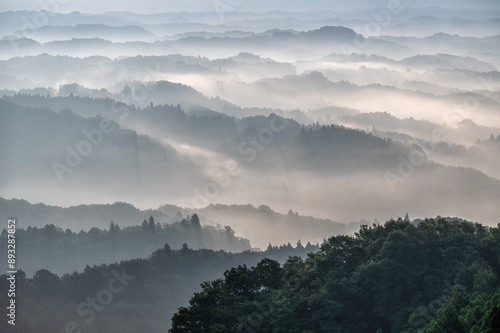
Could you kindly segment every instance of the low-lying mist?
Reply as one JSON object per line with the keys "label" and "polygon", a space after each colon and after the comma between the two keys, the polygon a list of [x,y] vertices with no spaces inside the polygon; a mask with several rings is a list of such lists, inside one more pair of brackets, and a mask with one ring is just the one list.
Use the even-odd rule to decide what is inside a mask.
{"label": "low-lying mist", "polygon": [[[294,213],[345,223],[363,220],[384,220],[407,213],[414,217],[453,215],[490,224],[498,222],[495,198],[499,198],[498,148],[500,132],[500,84],[496,12],[455,10],[452,14],[442,10],[408,8],[402,12],[394,12],[387,23],[366,10],[299,14],[290,12],[256,13],[227,12],[222,20],[213,13],[169,13],[154,15],[123,13],[58,15],[29,37],[9,19],[0,31],[3,35],[0,66],[1,124],[0,141],[1,167],[0,196],[63,206],[124,201],[143,209],[153,209],[169,203],[191,212],[198,210],[207,212],[206,223],[231,225],[239,236],[248,237],[254,246],[263,247],[274,240],[294,242],[303,230],[296,226],[278,238],[274,229],[253,228],[251,217],[238,218],[238,213],[214,212],[213,205],[251,205],[293,217]],[[467,32],[453,17],[468,17]],[[13,18],[34,13],[11,12]],[[369,24],[380,29],[376,34],[366,28]],[[316,233],[309,240],[319,241]]]}

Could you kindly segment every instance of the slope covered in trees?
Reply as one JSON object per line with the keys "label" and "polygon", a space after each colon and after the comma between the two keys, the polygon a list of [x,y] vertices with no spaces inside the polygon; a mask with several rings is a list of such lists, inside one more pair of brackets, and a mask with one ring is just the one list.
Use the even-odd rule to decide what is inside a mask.
{"label": "slope covered in trees", "polygon": [[[111,220],[122,228],[135,226],[146,218],[151,217],[163,227],[167,224],[175,225],[181,221],[187,216],[197,215],[204,229],[220,228],[224,236],[226,226],[230,226],[236,236],[243,237],[250,240],[252,247],[264,249],[270,244],[284,244],[301,239],[304,244],[322,242],[326,235],[348,234],[354,232],[358,227],[360,223],[367,224],[367,222],[354,222],[348,225],[336,222],[329,219],[322,219],[297,213],[289,210],[288,214],[279,213],[264,205],[255,208],[252,204],[240,205],[210,205],[201,209],[195,209],[185,208],[169,204],[165,204],[155,209],[142,210],[128,203],[118,202],[111,204],[94,204],[65,207],[46,205],[42,203],[35,204],[21,199],[5,199],[0,197],[0,220],[6,220],[11,216],[16,216],[19,221],[18,227],[25,229],[29,226],[33,228],[42,229],[49,225],[54,225],[64,230],[68,228],[75,232],[82,230],[88,231],[92,228],[108,229]],[[153,235],[158,238],[159,243],[152,244],[140,254],[123,258],[135,258],[139,256],[148,255],[155,249],[167,242],[174,248],[179,248],[184,241],[195,249],[202,247],[232,251],[244,251],[247,247],[230,248],[226,246],[223,239],[221,244],[214,246],[209,243],[201,245],[188,234],[184,234],[177,239],[177,231],[168,232]],[[122,236],[130,233],[134,234],[136,229],[128,229]],[[144,238],[149,234],[145,233]]]}
{"label": "slope covered in trees", "polygon": [[388,221],[385,225],[364,226],[353,236],[338,236],[330,238],[317,253],[310,254],[306,260],[293,256],[282,267],[276,262],[264,260],[251,269],[242,266],[226,271],[223,278],[203,284],[203,290],[195,294],[186,308],[180,308],[173,318],[171,332],[296,332],[300,333],[321,332],[498,332],[500,293],[500,227],[490,228],[467,222],[449,221],[439,218],[427,219],[415,225],[401,219]]}
{"label": "slope covered in trees", "polygon": [[[43,228],[31,227],[16,229],[16,235],[18,247],[17,252],[19,259],[18,268],[24,270],[28,276],[32,276],[40,269],[46,269],[57,274],[62,274],[76,270],[81,271],[88,265],[108,264],[125,260],[140,258],[147,258],[152,252],[168,243],[172,249],[180,249],[185,242],[193,249],[209,249],[236,252],[251,250],[250,240],[237,236],[230,226],[201,226],[197,213],[170,224],[156,221],[152,215],[140,225],[130,226],[122,228],[118,224],[111,221],[108,228],[104,230],[97,227],[91,228],[88,232],[82,231],[76,233],[69,229],[64,230],[52,224],[47,224]],[[3,229],[0,239],[0,248],[7,252],[7,230]],[[1,260],[7,265],[7,256]]]}
{"label": "slope covered in trees", "polygon": [[[269,248],[263,252],[246,251],[234,254],[220,250],[194,250],[184,243],[180,250],[173,250],[167,242],[147,258],[130,260],[108,265],[88,266],[80,273],[75,272],[60,276],[45,269],[39,269],[32,278],[27,278],[25,271],[19,270],[16,276],[16,306],[18,310],[15,326],[8,325],[6,320],[0,321],[0,332],[83,332],[92,333],[111,332],[134,333],[140,332],[157,333],[164,333],[169,329],[171,316],[179,306],[187,305],[190,296],[194,291],[198,290],[201,282],[222,277],[223,271],[238,265],[254,265],[264,258],[271,258],[283,263],[288,256],[300,256],[305,257],[307,252],[316,251],[319,247],[310,245],[304,247],[299,242],[295,248],[290,245]],[[4,273],[0,278],[0,290],[9,290],[9,281]],[[0,293],[0,306],[5,309],[9,301],[6,293]]]}

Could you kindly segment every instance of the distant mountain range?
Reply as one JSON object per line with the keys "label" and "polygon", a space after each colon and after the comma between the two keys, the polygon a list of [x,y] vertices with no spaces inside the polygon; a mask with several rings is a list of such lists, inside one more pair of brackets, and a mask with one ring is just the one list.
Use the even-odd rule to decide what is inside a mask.
{"label": "distant mountain range", "polygon": [[[16,157],[2,160],[2,194],[32,199],[45,197],[43,187],[51,187],[50,197],[60,198],[63,192],[69,206],[77,199],[66,194],[75,192],[86,202],[105,201],[114,198],[140,205],[170,202],[189,207],[203,206],[213,203],[226,202],[230,197],[249,202],[281,202],[275,207],[282,212],[294,206],[309,215],[334,216],[340,220],[364,218],[366,211],[354,216],[349,206],[356,201],[344,192],[354,187],[356,200],[368,200],[373,216],[383,216],[383,212],[399,207],[404,208],[408,196],[421,195],[420,203],[412,203],[411,215],[426,213],[446,215],[453,207],[460,215],[487,222],[495,219],[496,198],[500,195],[500,181],[473,169],[455,168],[435,163],[433,159],[443,154],[444,149],[428,150],[428,146],[394,141],[337,125],[304,125],[277,115],[246,117],[239,119],[212,112],[188,114],[180,106],[151,104],[142,109],[105,98],[78,97],[77,92],[106,94],[102,91],[90,91],[74,86],[61,90],[66,97],[19,95],[2,99],[2,141],[15,142],[19,153],[13,154],[11,146],[4,146],[0,155]],[[194,92],[188,87],[160,81],[150,95],[152,100],[169,91]],[[102,132],[102,117],[113,119],[115,129],[109,134]],[[28,196],[18,186],[24,182],[38,185]],[[465,201],[482,205],[480,212],[470,210],[471,205],[456,206],[456,202]],[[225,171],[229,164],[236,162],[242,170],[231,176]],[[408,120],[403,126],[420,126],[426,124]],[[305,196],[290,197],[287,193],[301,191]],[[436,201],[424,193],[433,193],[442,199]],[[22,132],[9,124],[23,124]],[[384,199],[376,197],[381,190],[385,193]],[[226,219],[223,224],[237,225]],[[273,179],[273,183],[261,182],[266,179]],[[245,236],[244,229],[235,229]]]}
{"label": "distant mountain range", "polygon": [[[38,42],[47,42],[61,40],[69,40],[83,38],[90,38],[88,39],[99,38],[109,40],[115,42],[138,41],[153,41],[158,37],[141,27],[133,25],[115,27],[103,24],[79,24],[75,26],[54,26],[48,25],[38,28],[34,37]],[[21,31],[17,31],[12,34],[12,36],[19,36],[24,33]]]}
{"label": "distant mountain range", "polygon": [[1,163],[1,185],[2,189],[16,195],[19,185],[29,183],[33,186],[50,189],[48,197],[53,194],[59,196],[70,188],[78,189],[82,199],[89,202],[100,196],[103,201],[105,197],[116,196],[124,198],[145,193],[145,197],[166,196],[173,198],[183,192],[189,194],[190,187],[201,182],[199,170],[187,157],[180,156],[176,150],[165,144],[161,144],[144,135],[139,135],[134,131],[120,128],[116,123],[107,121],[100,117],[82,118],[66,108],[59,113],[40,108],[26,108],[5,100],[0,100],[1,106],[0,119],[1,141],[15,143],[16,145],[1,145],[0,155],[6,157]]}
{"label": "distant mountain range", "polygon": [[[4,142],[12,142],[0,148],[2,157],[15,156],[2,162],[2,195],[65,205],[96,202],[126,201],[140,207],[157,207],[167,202],[192,209],[221,204],[265,206],[272,201],[274,210],[286,213],[290,208],[302,214],[348,222],[372,216],[385,220],[404,210],[414,216],[458,215],[486,223],[494,223],[499,186],[497,138],[500,134],[500,58],[497,11],[476,9],[472,11],[409,7],[383,22],[379,11],[319,12],[217,13],[165,13],[146,15],[118,12],[91,15],[77,12],[62,14],[26,11],[2,13],[0,64],[1,113]],[[28,32],[32,15],[49,15],[49,20]],[[109,134],[104,123],[114,128]],[[26,192],[27,183],[35,185]]]}
{"label": "distant mountain range", "polygon": [[219,226],[230,226],[235,232],[235,237],[246,235],[252,239],[251,244],[265,250],[270,242],[275,245],[286,244],[291,239],[301,240],[304,244],[309,241],[313,243],[322,242],[325,236],[351,233],[359,227],[360,222],[347,225],[329,220],[300,215],[291,211],[286,214],[279,213],[266,206],[255,207],[251,205],[211,205],[202,209],[189,209],[171,205],[163,205],[156,209],[141,210],[130,204],[119,202],[111,204],[96,204],[62,207],[31,203],[25,200],[0,198],[1,217],[7,218],[14,213],[24,226],[43,227],[48,224],[53,224],[57,227],[65,229],[69,228],[75,231],[97,227],[107,230],[111,220],[123,227],[137,225],[142,221],[152,216],[154,220],[163,223],[171,223],[179,222],[188,215],[197,213],[201,220],[202,225]]}

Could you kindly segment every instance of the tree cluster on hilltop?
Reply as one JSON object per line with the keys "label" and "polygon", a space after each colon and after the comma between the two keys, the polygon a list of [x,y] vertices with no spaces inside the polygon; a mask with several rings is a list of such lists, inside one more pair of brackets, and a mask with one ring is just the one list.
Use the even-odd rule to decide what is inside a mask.
{"label": "tree cluster on hilltop", "polygon": [[318,252],[308,255],[307,260],[292,256],[283,266],[265,259],[252,268],[239,266],[225,272],[224,277],[202,285],[203,289],[193,296],[188,307],[180,308],[173,318],[171,332],[295,332],[299,333],[326,332],[401,332],[412,333],[463,332],[486,333],[500,332],[500,226],[493,228],[467,222],[449,221],[439,217],[435,219],[426,219],[415,225],[401,219],[388,221],[383,225],[364,226],[353,236],[337,236],[329,239]]}
{"label": "tree cluster on hilltop", "polygon": [[[117,223],[111,221],[107,230],[94,227],[87,231],[74,232],[69,229],[64,230],[52,224],[45,225],[43,228],[31,227],[16,229],[16,238],[19,245],[17,251],[19,259],[17,267],[25,271],[28,276],[32,276],[38,269],[46,269],[57,274],[62,274],[76,270],[81,271],[86,265],[105,264],[136,258],[146,258],[154,251],[167,243],[174,249],[180,249],[185,242],[193,249],[208,249],[240,252],[252,249],[249,240],[235,235],[231,227],[227,226],[221,226],[215,227],[206,225],[201,226],[197,213],[173,223],[160,223],[151,216],[143,221],[141,225],[122,227]],[[7,252],[7,231],[4,229],[0,237],[0,248]]]}

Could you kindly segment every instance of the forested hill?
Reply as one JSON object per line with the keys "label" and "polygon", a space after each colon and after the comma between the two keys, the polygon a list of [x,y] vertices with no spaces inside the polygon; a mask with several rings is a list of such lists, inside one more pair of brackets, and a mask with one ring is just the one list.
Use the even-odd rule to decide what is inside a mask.
{"label": "forested hill", "polygon": [[[16,266],[30,276],[40,269],[46,269],[57,274],[83,270],[88,265],[110,264],[124,260],[143,258],[147,258],[152,252],[168,243],[172,249],[181,249],[184,243],[193,249],[203,249],[223,250],[233,252],[242,252],[252,249],[248,239],[238,237],[230,226],[215,226],[201,225],[197,213],[184,218],[180,218],[178,222],[170,223],[155,221],[153,215],[134,226],[121,227],[118,223],[110,222],[107,230],[94,227],[87,231],[74,232],[69,229],[64,230],[52,224],[48,224],[41,228],[33,227],[21,228],[16,230],[18,262]],[[0,249],[7,251],[7,230],[3,229],[0,238]],[[7,256],[2,261],[7,265]]]}
{"label": "forested hill", "polygon": [[[299,238],[304,244],[322,242],[326,236],[352,233],[362,224],[366,224],[366,221],[352,222],[348,225],[330,220],[305,215],[289,210],[287,214],[282,214],[265,205],[255,206],[250,204],[242,205],[233,205],[211,204],[204,208],[198,209],[185,208],[169,204],[165,204],[156,209],[141,210],[129,203],[117,202],[110,204],[91,204],[66,207],[53,206],[40,203],[34,204],[22,199],[5,199],[0,197],[0,219],[6,221],[11,215],[19,219],[18,227],[32,231],[36,228],[40,234],[50,234],[50,230],[41,231],[51,225],[61,228],[60,233],[66,232],[67,228],[71,229],[73,234],[82,230],[87,231],[96,228],[109,230],[110,221],[114,221],[122,229],[132,226],[137,227],[143,220],[151,217],[163,227],[170,225],[181,227],[186,224],[178,225],[184,218],[195,214],[198,216],[203,229],[219,228],[222,239],[205,237],[205,243],[201,244],[194,237],[195,233],[178,234],[192,229],[189,226],[185,228],[174,228],[165,232],[153,233],[154,238],[148,238],[151,242],[134,256],[119,258],[124,259],[141,257],[150,253],[167,242],[176,250],[185,242],[192,248],[223,249],[227,251],[239,252],[251,248],[247,243],[237,247],[227,246],[225,239],[226,226],[230,227],[237,237],[243,237],[251,241],[251,246],[265,249],[269,243],[278,244],[295,243]],[[149,237],[149,233],[136,232],[139,239]],[[126,232],[113,237],[120,239],[131,234]],[[94,229],[94,236],[99,237],[104,234]],[[109,246],[105,236],[102,240]],[[69,236],[65,241],[72,241]],[[117,251],[123,253],[130,250],[126,248],[123,252]]]}
{"label": "forested hill", "polygon": [[292,256],[282,267],[276,262],[265,260],[252,269],[240,266],[225,272],[224,278],[203,284],[203,291],[194,294],[188,308],[180,308],[173,318],[171,333],[184,332],[285,332],[290,333],[335,332],[404,332],[408,333],[467,332],[487,333],[500,332],[500,227],[490,228],[468,222],[448,221],[439,217],[422,221],[416,225],[400,220],[391,220],[383,225],[364,226],[353,236],[338,236],[330,238],[317,253],[312,254],[305,260]]}
{"label": "forested hill", "polygon": [[[245,251],[237,253],[204,249],[194,250],[185,244],[177,251],[166,242],[146,258],[129,260],[107,265],[89,265],[81,272],[58,275],[46,269],[39,269],[30,279],[22,269],[16,273],[16,307],[23,310],[18,312],[15,326],[9,325],[6,320],[0,321],[0,332],[26,333],[31,332],[74,332],[97,333],[109,332],[132,333],[166,333],[170,327],[171,317],[180,306],[185,306],[194,291],[200,290],[200,284],[204,281],[220,278],[225,270],[238,265],[254,266],[265,257],[284,263],[289,256],[306,257],[309,252],[317,251],[320,247],[309,244],[304,246],[299,242],[296,247],[290,245],[270,246],[266,251],[260,252]],[[0,289],[9,290],[9,281],[4,273],[0,278]],[[6,293],[0,293],[0,307],[7,308],[9,301]],[[19,263],[24,259],[19,255]],[[151,238],[152,232],[146,231]],[[73,239],[74,244],[79,240]]]}

